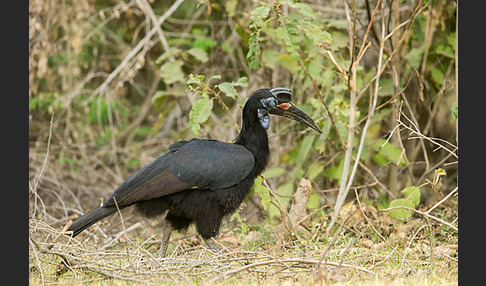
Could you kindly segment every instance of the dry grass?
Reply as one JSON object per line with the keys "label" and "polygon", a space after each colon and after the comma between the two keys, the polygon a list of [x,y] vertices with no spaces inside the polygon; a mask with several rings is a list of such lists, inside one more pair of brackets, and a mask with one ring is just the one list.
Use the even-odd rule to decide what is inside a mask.
{"label": "dry grass", "polygon": [[108,285],[176,283],[177,284],[226,283],[238,285],[243,284],[314,284],[321,281],[330,282],[337,285],[354,285],[358,283],[376,285],[384,285],[390,283],[401,286],[405,280],[410,285],[415,281],[430,281],[428,285],[448,285],[457,283],[457,242],[450,244],[441,241],[435,245],[433,267],[430,263],[428,240],[420,235],[406,247],[409,237],[399,238],[390,237],[387,243],[375,243],[367,237],[354,242],[351,235],[343,233],[329,254],[329,259],[326,265],[322,264],[318,271],[313,270],[324,247],[324,243],[289,241],[283,244],[277,242],[269,236],[262,238],[275,243],[262,243],[261,232],[251,233],[252,238],[260,243],[242,240],[241,244],[237,243],[236,234],[231,231],[225,234],[219,241],[225,248],[223,255],[215,255],[195,237],[175,238],[167,258],[159,258],[156,254],[160,239],[155,236],[144,237],[140,227],[135,227],[114,241],[112,235],[104,238],[95,230],[87,236],[81,235],[79,240],[59,236],[59,231],[39,221],[31,220],[30,255],[30,279],[33,284],[48,284],[52,283],[67,284],[81,284],[90,283]]}
{"label": "dry grass", "polygon": [[[65,192],[56,195],[48,190],[57,186],[63,186],[67,191],[71,185],[81,185],[88,177],[82,175],[90,169],[78,168],[77,175],[68,176],[69,171],[63,171],[61,164],[48,160],[39,153],[32,153],[33,168],[39,173],[45,167],[36,189],[31,190],[31,216],[29,222],[29,257],[30,283],[34,285],[54,284],[67,285],[89,284],[98,285],[131,285],[171,283],[177,285],[197,284],[266,285],[274,284],[291,285],[311,285],[325,283],[336,285],[414,285],[444,285],[457,284],[458,266],[457,232],[445,225],[431,221],[434,233],[432,260],[427,222],[422,217],[413,217],[405,223],[400,223],[390,218],[387,214],[363,203],[361,208],[356,208],[351,218],[340,222],[343,226],[331,244],[331,236],[323,231],[330,218],[324,214],[307,217],[306,224],[312,228],[308,237],[304,232],[292,237],[279,221],[260,221],[243,229],[235,222],[226,220],[217,242],[225,249],[222,255],[214,255],[190,227],[188,234],[173,234],[166,259],[156,256],[161,239],[161,226],[156,222],[144,220],[127,209],[100,222],[74,239],[61,235],[62,228],[69,218],[76,195]],[[453,197],[435,209],[434,214],[449,221],[457,216],[457,198]],[[89,178],[98,182],[102,194],[110,186],[96,175]],[[331,246],[318,270],[313,269],[327,246]],[[53,178],[53,174],[63,178],[62,183]]]}

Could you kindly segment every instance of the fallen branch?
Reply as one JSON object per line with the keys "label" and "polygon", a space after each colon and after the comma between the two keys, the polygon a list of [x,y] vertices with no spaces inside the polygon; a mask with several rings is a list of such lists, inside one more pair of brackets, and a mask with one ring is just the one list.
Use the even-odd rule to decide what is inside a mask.
{"label": "fallen branch", "polygon": [[[274,259],[265,261],[257,262],[226,272],[214,277],[208,281],[209,284],[213,283],[217,281],[230,275],[234,274],[253,268],[266,265],[275,264],[282,265],[286,263],[299,263],[316,265],[319,262],[316,260],[305,259],[299,258],[290,258],[288,259]],[[377,274],[363,267],[355,266],[353,265],[334,262],[327,262],[328,265],[338,266],[356,269],[372,275],[376,275]]]}

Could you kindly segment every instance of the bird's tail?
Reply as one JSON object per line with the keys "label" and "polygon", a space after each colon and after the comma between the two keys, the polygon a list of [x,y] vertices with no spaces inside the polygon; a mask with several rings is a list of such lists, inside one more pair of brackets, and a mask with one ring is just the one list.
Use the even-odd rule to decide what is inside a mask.
{"label": "bird's tail", "polygon": [[100,220],[116,212],[117,208],[114,206],[112,207],[100,207],[93,210],[80,217],[71,224],[67,231],[72,231],[72,233],[67,234],[74,237],[84,230]]}

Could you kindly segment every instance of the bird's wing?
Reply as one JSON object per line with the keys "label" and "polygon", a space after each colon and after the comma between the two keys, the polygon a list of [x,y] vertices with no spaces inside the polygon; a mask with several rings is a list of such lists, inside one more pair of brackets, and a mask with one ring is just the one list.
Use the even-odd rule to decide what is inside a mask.
{"label": "bird's wing", "polygon": [[214,190],[228,187],[238,183],[244,179],[250,173],[254,166],[255,160],[252,152],[240,145],[213,140],[207,139],[192,140],[187,144],[178,149],[173,156],[174,160],[170,164],[168,168],[171,173],[181,180],[199,188],[207,188]]}
{"label": "bird's wing", "polygon": [[190,189],[206,189],[215,190],[228,187],[238,183],[250,173],[254,165],[254,156],[249,150],[240,145],[205,139],[194,139],[190,141],[180,141],[170,146],[170,151],[136,172],[121,184],[114,192],[108,200],[105,205],[114,205],[115,201],[120,206],[126,206],[140,201],[152,199]]}

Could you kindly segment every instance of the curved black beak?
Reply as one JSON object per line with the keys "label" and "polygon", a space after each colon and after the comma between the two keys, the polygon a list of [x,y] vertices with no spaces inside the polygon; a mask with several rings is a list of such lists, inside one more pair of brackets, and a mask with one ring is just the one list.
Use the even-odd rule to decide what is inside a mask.
{"label": "curved black beak", "polygon": [[306,113],[298,107],[294,105],[291,101],[291,93],[290,89],[286,88],[274,88],[269,91],[277,98],[278,102],[275,108],[272,108],[268,110],[269,113],[292,119],[300,122],[305,124],[316,131],[322,134],[322,131],[312,118]]}

